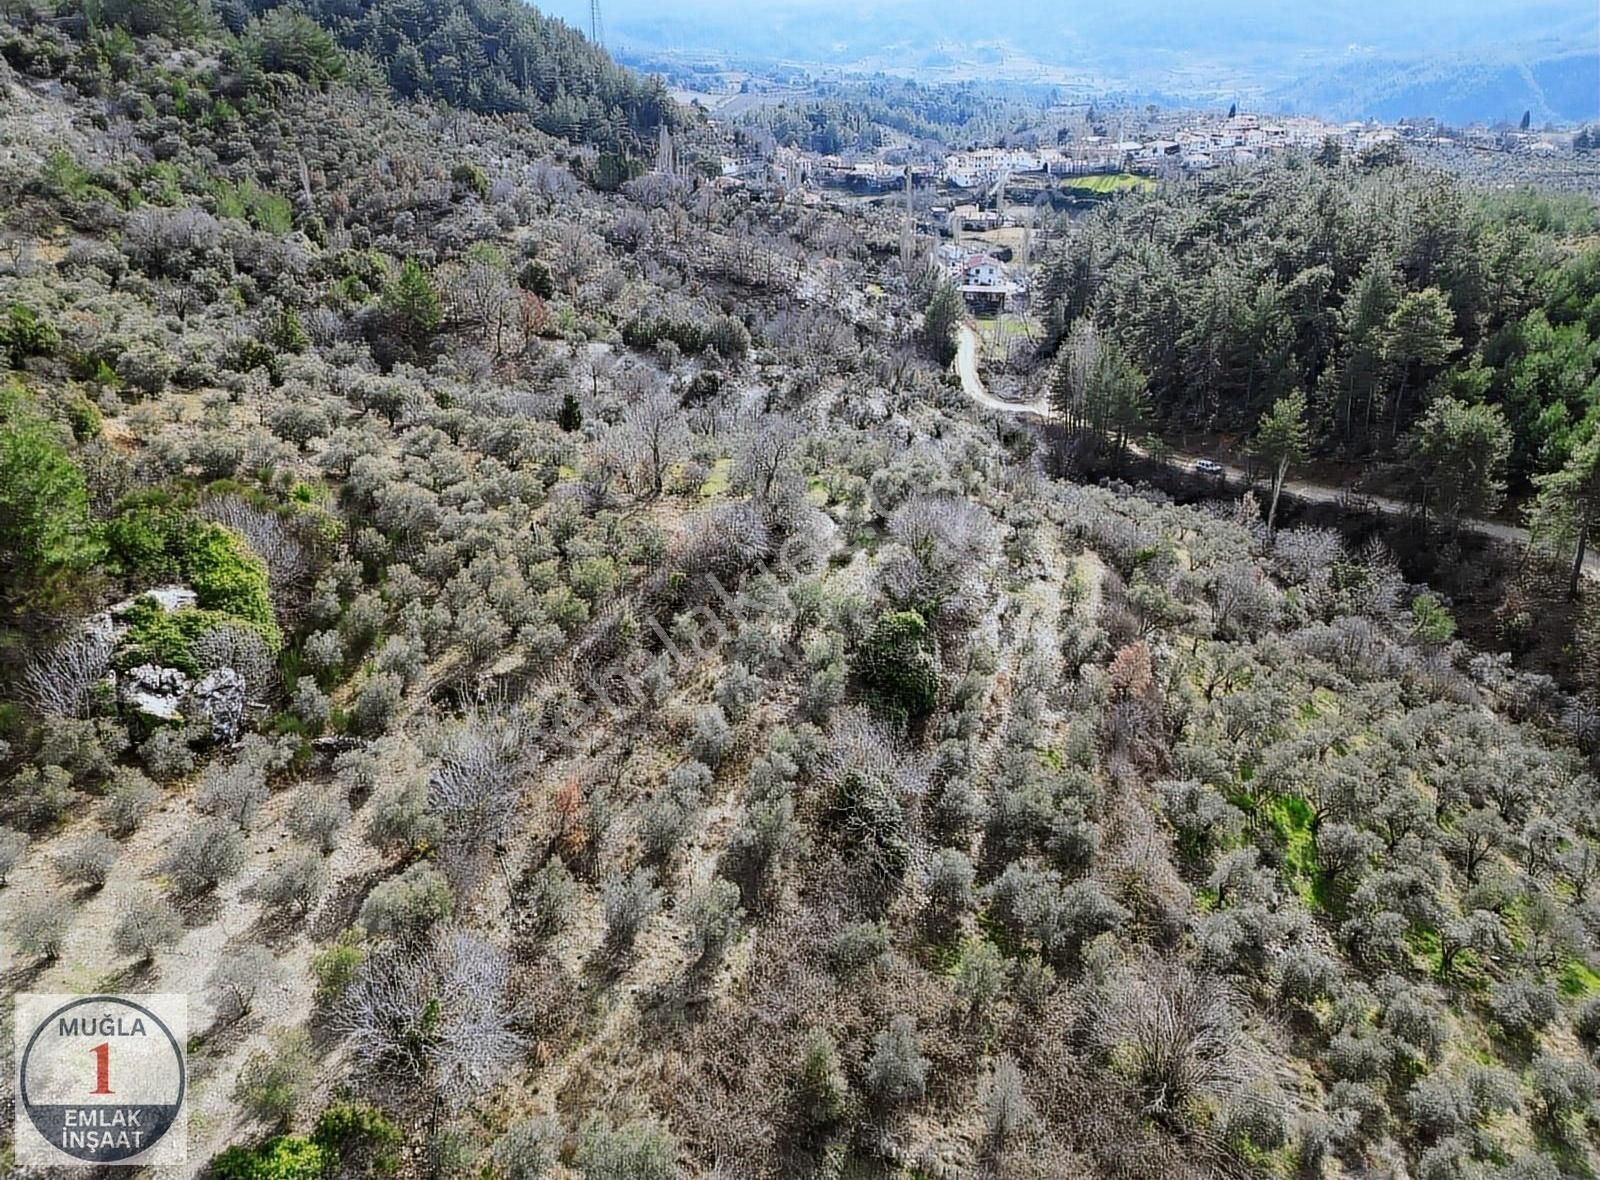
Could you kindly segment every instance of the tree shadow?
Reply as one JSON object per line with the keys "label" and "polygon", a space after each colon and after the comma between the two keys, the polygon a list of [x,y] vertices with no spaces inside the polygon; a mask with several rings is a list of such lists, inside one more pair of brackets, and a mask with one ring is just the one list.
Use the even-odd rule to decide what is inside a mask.
{"label": "tree shadow", "polygon": [[195,1082],[202,1082],[215,1075],[229,1055],[265,1027],[265,1018],[257,1012],[249,1012],[234,1020],[216,1020],[202,1033],[191,1035],[188,1046],[190,1075]]}
{"label": "tree shadow", "polygon": [[390,870],[381,866],[339,881],[323,898],[303,927],[311,938],[320,942],[336,937],[354,922],[369,892]]}
{"label": "tree shadow", "polygon": [[222,903],[215,889],[209,889],[199,894],[174,894],[171,899],[183,920],[186,927],[201,927],[213,924],[219,920],[222,910]]}
{"label": "tree shadow", "polygon": [[96,989],[105,992],[126,992],[147,990],[153,986],[158,976],[154,956],[126,965],[110,972],[96,981]]}
{"label": "tree shadow", "polygon": [[705,1021],[712,1012],[714,996],[709,986],[684,977],[676,977],[641,991],[635,998],[641,1025],[641,1036],[650,1041],[666,1041]]}
{"label": "tree shadow", "polygon": [[40,958],[27,965],[19,965],[0,973],[0,994],[13,994],[29,990],[35,982],[55,960],[51,958]]}
{"label": "tree shadow", "polygon": [[[245,935],[245,941],[259,944],[276,951],[282,951],[306,928],[308,920],[315,909],[303,912],[292,906],[269,906],[263,902],[263,906]],[[253,888],[244,895],[251,900],[262,900],[257,889]]]}

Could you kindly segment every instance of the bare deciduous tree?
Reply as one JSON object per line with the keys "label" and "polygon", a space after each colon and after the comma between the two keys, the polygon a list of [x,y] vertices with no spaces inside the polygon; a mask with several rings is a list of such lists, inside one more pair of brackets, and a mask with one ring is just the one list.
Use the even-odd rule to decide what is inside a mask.
{"label": "bare deciduous tree", "polygon": [[1025,1125],[1031,1116],[1030,1105],[1024,1091],[1022,1075],[1014,1059],[1008,1055],[1002,1055],[997,1061],[990,1076],[985,1104],[986,1131],[993,1150],[1001,1151]]}
{"label": "bare deciduous tree", "polygon": [[525,1041],[515,1030],[505,996],[510,964],[505,953],[474,934],[457,930],[444,935],[436,953],[440,997],[444,1000],[434,1064],[436,1089],[452,1104],[461,1104],[483,1090],[522,1059]]}
{"label": "bare deciduous tree", "polygon": [[1230,1092],[1249,1077],[1236,1013],[1224,984],[1176,962],[1150,963],[1139,973],[1125,973],[1109,982],[1097,1006],[1092,1035],[1100,1051],[1124,1061],[1149,1115],[1165,1123],[1180,1123],[1190,1114],[1196,1102]]}
{"label": "bare deciduous tree", "polygon": [[285,968],[271,952],[262,947],[245,946],[222,956],[207,978],[207,995],[219,1019],[226,1023],[235,1023],[252,1012],[264,994],[281,986],[286,976]]}
{"label": "bare deciduous tree", "polygon": [[660,496],[664,488],[665,471],[683,456],[688,440],[687,425],[677,395],[665,387],[653,384],[640,393],[624,412],[618,435],[624,459],[638,473],[652,496]]}
{"label": "bare deciduous tree", "polygon": [[506,998],[508,963],[504,954],[477,936],[461,931],[448,931],[421,955],[415,947],[395,945],[378,949],[367,957],[333,1014],[335,1027],[349,1035],[353,1053],[361,1065],[428,1086],[454,1105],[476,1095],[522,1058],[524,1040],[514,1029]]}
{"label": "bare deciduous tree", "polygon": [[805,436],[799,424],[789,417],[781,415],[767,415],[752,423],[739,438],[736,448],[732,474],[732,484],[759,499],[768,499],[780,483],[787,478],[799,476],[798,455]]}
{"label": "bare deciduous tree", "polygon": [[115,644],[108,631],[89,627],[42,651],[25,666],[17,687],[18,697],[39,712],[67,717],[84,717],[88,715],[94,689],[107,677]]}
{"label": "bare deciduous tree", "polygon": [[348,1035],[353,1055],[363,1067],[419,1083],[426,1074],[434,1032],[428,1008],[435,993],[434,967],[429,957],[417,954],[414,948],[395,945],[378,948],[366,956],[350,985],[345,989],[333,1014],[333,1027]]}
{"label": "bare deciduous tree", "polygon": [[428,783],[428,807],[443,823],[443,838],[447,844],[491,846],[500,839],[511,819],[532,757],[531,734],[524,718],[517,711],[491,706],[474,707],[450,733]]}
{"label": "bare deciduous tree", "polygon": [[898,507],[890,517],[890,532],[900,546],[880,562],[880,579],[889,598],[906,606],[927,611],[959,612],[982,592],[981,579],[998,554],[998,539],[993,519],[983,507],[968,500],[942,496],[916,496]]}

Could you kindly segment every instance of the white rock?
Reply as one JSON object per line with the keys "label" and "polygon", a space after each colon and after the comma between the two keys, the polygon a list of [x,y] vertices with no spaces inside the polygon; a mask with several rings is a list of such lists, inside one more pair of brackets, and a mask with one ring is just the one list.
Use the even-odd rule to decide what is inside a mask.
{"label": "white rock", "polygon": [[222,668],[207,674],[188,693],[189,710],[193,716],[206,718],[210,722],[212,740],[219,742],[230,742],[239,736],[246,703],[246,686],[243,676],[233,668]]}
{"label": "white rock", "polygon": [[118,616],[128,613],[138,601],[144,598],[152,598],[168,613],[187,607],[197,606],[197,595],[193,590],[181,585],[171,585],[150,589],[116,604],[109,608],[109,613],[113,616]]}
{"label": "white rock", "polygon": [[122,705],[144,715],[162,720],[173,721],[182,720],[184,703],[191,686],[190,678],[180,670],[148,664],[126,670],[117,679],[117,700]]}

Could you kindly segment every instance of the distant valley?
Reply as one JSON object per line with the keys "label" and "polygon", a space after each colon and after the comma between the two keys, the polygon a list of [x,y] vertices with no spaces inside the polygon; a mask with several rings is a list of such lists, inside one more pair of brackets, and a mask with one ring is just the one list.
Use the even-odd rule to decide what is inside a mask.
{"label": "distant valley", "polygon": [[[662,55],[717,55],[728,62],[793,65],[825,75],[878,72],[930,80],[1032,82],[1090,95],[1184,104],[1241,101],[1281,111],[1347,119],[1433,116],[1452,123],[1515,121],[1527,110],[1538,123],[1584,122],[1600,117],[1600,15],[1592,4],[1565,2],[1499,7],[1430,2],[1395,9],[1358,0],[1302,10],[1263,2],[1175,14],[1143,1],[1102,10],[1019,7],[998,21],[990,9],[947,3],[914,4],[897,0],[850,6],[830,0],[793,0],[752,13],[703,2],[664,8],[632,0],[602,5],[607,44],[626,61]],[[550,10],[587,30],[589,6],[565,0]]]}

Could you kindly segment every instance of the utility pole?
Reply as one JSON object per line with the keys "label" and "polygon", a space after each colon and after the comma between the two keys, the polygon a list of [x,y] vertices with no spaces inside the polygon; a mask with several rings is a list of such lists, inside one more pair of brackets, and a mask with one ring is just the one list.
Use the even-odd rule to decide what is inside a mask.
{"label": "utility pole", "polygon": [[901,246],[901,254],[902,268],[909,277],[911,272],[914,249],[913,187],[912,168],[909,163],[905,166],[904,183],[904,193],[905,199]]}
{"label": "utility pole", "polygon": [[591,41],[597,45],[604,45],[603,26],[601,16],[600,0],[591,0],[590,11],[590,28]]}
{"label": "utility pole", "polygon": [[676,175],[676,161],[672,139],[667,125],[663,122],[659,128],[657,160],[657,171],[665,175],[672,176]]}
{"label": "utility pole", "polygon": [[1024,281],[1026,281],[1031,260],[1032,239],[1036,223],[1037,202],[1031,202],[1028,207],[1020,241],[1020,267]]}

